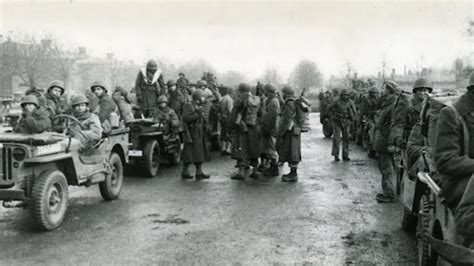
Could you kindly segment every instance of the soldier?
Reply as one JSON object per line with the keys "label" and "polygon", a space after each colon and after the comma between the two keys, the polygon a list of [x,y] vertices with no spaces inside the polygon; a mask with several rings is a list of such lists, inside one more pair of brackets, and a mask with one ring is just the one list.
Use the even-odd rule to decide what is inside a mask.
{"label": "soldier", "polygon": [[90,112],[88,106],[89,102],[85,95],[74,95],[71,99],[71,103],[73,110],[73,116],[82,124],[80,125],[74,124],[71,134],[72,136],[70,148],[73,150],[77,150],[82,151],[87,147],[91,147],[97,143],[101,139],[102,135],[102,129],[100,121],[98,116]]}
{"label": "soldier", "polygon": [[21,103],[22,110],[23,108],[22,116],[19,123],[13,131],[20,133],[37,134],[42,133],[46,131],[51,131],[51,120],[47,111],[40,107],[38,100],[34,95],[26,95]]}
{"label": "soldier", "polygon": [[173,80],[169,80],[167,83],[168,89],[168,94],[169,100],[168,98],[169,103],[168,104],[170,108],[174,110],[175,113],[179,116],[181,116],[183,104],[185,103],[184,97],[180,90],[177,89],[177,85],[176,84]]}
{"label": "soldier", "polygon": [[297,170],[298,165],[301,160],[301,133],[295,124],[297,111],[296,101],[295,103],[296,98],[294,89],[286,85],[282,90],[283,98],[285,102],[281,110],[280,123],[279,121],[277,132],[277,149],[279,157],[279,161],[283,163],[287,162],[291,170],[289,174],[283,175],[281,180],[284,182],[297,182],[298,179]]}
{"label": "soldier", "polygon": [[226,87],[222,88],[222,92],[223,96],[220,102],[220,109],[219,118],[221,125],[221,155],[231,155],[231,149],[232,145],[231,138],[228,125],[228,121],[232,111],[233,107],[232,88],[226,86]]}
{"label": "soldier", "polygon": [[394,175],[395,167],[392,156],[389,150],[389,146],[392,145],[390,141],[391,137],[391,127],[393,110],[399,96],[397,93],[399,90],[398,85],[392,81],[386,81],[383,86],[384,90],[381,102],[381,107],[378,119],[375,125],[376,135],[374,147],[379,156],[379,169],[382,175],[381,184],[382,192],[377,194],[376,200],[381,203],[394,202],[394,192],[392,180]]}
{"label": "soldier", "polygon": [[135,89],[137,100],[138,106],[141,110],[143,114],[147,117],[151,116],[153,111],[151,109],[157,109],[157,100],[160,95],[164,93],[165,87],[163,76],[161,72],[157,68],[157,64],[155,60],[152,59],[147,62],[146,69],[141,69],[137,76],[135,85]]}
{"label": "soldier", "polygon": [[335,161],[340,161],[339,155],[340,151],[341,134],[342,132],[342,153],[344,161],[349,161],[349,137],[351,124],[355,118],[355,108],[353,102],[349,99],[350,95],[349,91],[347,89],[343,89],[340,94],[340,98],[330,105],[327,109],[330,114],[332,114],[333,136],[333,140],[332,153],[331,153],[334,157]]}
{"label": "soldier", "polygon": [[474,72],[470,77],[469,84],[467,91],[451,106],[446,107],[441,110],[437,126],[438,132],[435,139],[434,150],[434,157],[436,166],[439,173],[438,182],[443,192],[447,205],[454,213],[457,233],[461,235],[468,244],[474,240],[474,197],[474,185],[471,177],[474,172],[474,81]]}
{"label": "soldier", "polygon": [[190,164],[194,162],[196,169],[196,173],[195,177],[197,180],[210,178],[210,176],[205,174],[202,170],[202,163],[209,160],[209,152],[205,136],[206,125],[206,121],[203,116],[202,107],[205,100],[204,95],[202,90],[197,89],[197,90],[193,92],[193,101],[185,104],[183,108],[182,118],[184,123],[184,147],[182,153],[183,168],[182,173],[182,179],[190,179],[194,178],[190,174],[188,169]]}
{"label": "soldier", "polygon": [[231,158],[237,160],[237,165],[239,169],[237,174],[231,176],[231,179],[236,180],[244,180],[246,176],[246,171],[252,166],[253,168],[250,177],[255,179],[259,178],[259,173],[257,172],[258,160],[260,153],[259,149],[257,125],[257,120],[259,105],[260,105],[256,97],[251,94],[251,86],[242,82],[239,86],[239,93],[233,107],[231,118],[231,126],[233,133],[233,141]]}
{"label": "soldier", "polygon": [[108,95],[107,85],[104,82],[96,81],[90,88],[91,90],[99,100],[97,109],[91,111],[96,114],[97,114],[102,125],[104,133],[109,133],[113,126],[118,126],[116,122],[112,121],[112,116],[117,117],[117,106],[113,99]]}
{"label": "soldier", "polygon": [[278,176],[279,174],[277,159],[278,159],[278,153],[276,149],[276,145],[277,127],[278,117],[280,113],[280,105],[276,95],[276,91],[275,87],[271,84],[266,84],[263,89],[265,93],[266,97],[264,105],[264,110],[259,124],[261,125],[262,147],[262,154],[264,154],[264,159],[269,160],[270,164],[269,168],[263,170],[264,175],[269,176]]}
{"label": "soldier", "polygon": [[32,95],[36,97],[38,101],[39,105],[40,108],[44,108],[46,107],[46,103],[45,92],[44,88],[34,87],[29,89],[25,92],[25,96]]}
{"label": "soldier", "polygon": [[374,86],[373,86],[369,88],[368,93],[369,94],[364,97],[363,98],[361,104],[361,115],[366,118],[369,119],[373,120],[375,115],[380,108],[380,103],[381,105],[380,98],[380,93],[378,89]]}
{"label": "soldier", "polygon": [[169,136],[170,132],[172,136],[176,136],[178,134],[180,123],[179,117],[178,117],[173,109],[168,106],[168,100],[166,96],[165,95],[161,95],[158,99],[158,109],[155,115],[155,119],[160,122],[164,125],[164,134]]}
{"label": "soldier", "polygon": [[184,73],[181,72],[177,75],[179,75],[179,77],[176,83],[177,83],[178,89],[184,94],[187,87],[189,83],[189,80],[186,78]]}
{"label": "soldier", "polygon": [[66,109],[65,99],[63,98],[62,97],[65,91],[63,82],[56,80],[55,80],[50,83],[47,92],[45,96],[46,100],[46,106],[48,111],[49,111],[51,118],[52,118],[56,115],[64,113]]}

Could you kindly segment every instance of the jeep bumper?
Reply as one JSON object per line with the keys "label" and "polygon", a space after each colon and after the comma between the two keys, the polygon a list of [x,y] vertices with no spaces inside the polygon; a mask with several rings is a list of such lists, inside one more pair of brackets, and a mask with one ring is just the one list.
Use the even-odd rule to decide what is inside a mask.
{"label": "jeep bumper", "polygon": [[0,189],[0,200],[27,200],[27,198],[25,195],[25,191],[20,189]]}

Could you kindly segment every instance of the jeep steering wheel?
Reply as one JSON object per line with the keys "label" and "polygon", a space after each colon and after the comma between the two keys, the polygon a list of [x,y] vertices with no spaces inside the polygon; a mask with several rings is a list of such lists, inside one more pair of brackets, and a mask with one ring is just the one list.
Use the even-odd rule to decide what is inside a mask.
{"label": "jeep steering wheel", "polygon": [[72,131],[73,129],[74,123],[75,123],[81,127],[83,130],[81,122],[76,118],[70,115],[60,114],[61,115],[56,115],[53,119],[54,124],[56,124],[56,121],[60,121],[64,118],[63,123],[62,121],[64,127],[61,133],[66,134],[69,130]]}

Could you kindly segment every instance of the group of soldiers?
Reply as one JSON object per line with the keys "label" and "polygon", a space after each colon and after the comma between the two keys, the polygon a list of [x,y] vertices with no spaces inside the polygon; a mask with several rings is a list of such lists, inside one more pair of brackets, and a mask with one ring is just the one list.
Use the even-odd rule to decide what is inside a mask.
{"label": "group of soldiers", "polygon": [[[231,87],[217,84],[215,76],[211,73],[204,73],[202,78],[193,84],[180,72],[178,81],[170,80],[165,83],[163,76],[155,60],[149,60],[145,68],[140,70],[136,79],[135,86],[130,93],[121,87],[116,87],[112,93],[105,82],[98,81],[94,83],[82,94],[73,95],[69,100],[65,97],[65,85],[59,81],[53,81],[46,90],[35,88],[27,91],[21,103],[22,117],[14,128],[16,132],[36,134],[46,131],[61,131],[65,128],[60,119],[61,115],[72,116],[79,124],[70,128],[69,132],[75,140],[77,149],[81,150],[98,142],[103,134],[107,134],[114,128],[127,126],[127,122],[137,118],[150,118],[163,124],[165,133],[181,137],[183,144],[181,156],[183,164],[182,179],[204,179],[211,178],[202,171],[202,164],[210,159],[209,144],[214,134],[219,136],[219,147],[222,155],[229,155],[236,160],[237,173],[230,178],[237,180],[243,180],[248,176],[255,179],[261,176],[278,176],[280,164],[287,162],[291,169],[290,173],[282,176],[282,181],[294,182],[298,180],[297,167],[301,160],[300,137],[305,117],[302,113],[302,108],[308,108],[309,103],[303,96],[296,97],[294,88],[286,86],[281,90],[281,97],[274,85],[258,83],[255,87],[241,82],[236,91]],[[189,167],[192,163],[196,166],[196,172],[194,176],[190,174]]]}
{"label": "group of soldiers", "polygon": [[366,138],[367,130],[357,130],[362,121],[370,120],[374,130],[370,137],[372,141],[372,147],[376,153],[381,177],[381,192],[376,195],[376,200],[381,203],[393,202],[399,192],[396,187],[403,172],[416,180],[416,174],[420,171],[428,171],[441,188],[448,207],[453,210],[458,231],[469,244],[474,242],[474,182],[470,181],[474,170],[474,72],[470,77],[466,92],[462,96],[443,93],[433,94],[433,85],[429,79],[423,78],[416,79],[411,93],[403,91],[394,80],[383,81],[381,93],[376,86],[369,87],[368,91],[342,89],[336,97],[330,91],[321,96],[322,102],[321,123],[331,122],[333,133],[333,147],[332,151],[335,161],[339,161],[339,148],[342,132],[342,151],[343,160],[349,160],[349,140],[352,135],[355,141]]}

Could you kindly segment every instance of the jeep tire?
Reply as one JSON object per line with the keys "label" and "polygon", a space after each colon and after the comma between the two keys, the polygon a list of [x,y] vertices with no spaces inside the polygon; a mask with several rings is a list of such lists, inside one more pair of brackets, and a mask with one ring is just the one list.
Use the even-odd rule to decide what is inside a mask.
{"label": "jeep tire", "polygon": [[145,175],[148,177],[155,177],[158,173],[160,166],[160,149],[159,144],[157,140],[149,140],[146,144],[144,150],[144,165]]}
{"label": "jeep tire", "polygon": [[68,194],[68,188],[67,179],[61,171],[57,170],[49,170],[40,174],[34,183],[32,191],[32,203],[31,210],[34,218],[40,229],[50,231],[59,227],[63,221],[67,210]]}
{"label": "jeep tire", "polygon": [[109,201],[116,199],[119,195],[123,184],[124,168],[120,156],[116,153],[112,153],[109,159],[109,163],[111,168],[111,173],[108,173],[104,181],[99,183],[100,193],[104,200]]}

